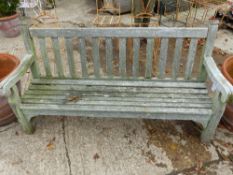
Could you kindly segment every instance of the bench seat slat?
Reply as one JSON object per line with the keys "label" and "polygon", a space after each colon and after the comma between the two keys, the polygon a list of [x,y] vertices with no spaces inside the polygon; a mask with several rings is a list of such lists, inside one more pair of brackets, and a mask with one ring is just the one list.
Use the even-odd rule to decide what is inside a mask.
{"label": "bench seat slat", "polygon": [[80,79],[77,81],[78,80],[66,79],[34,79],[33,81],[32,79],[32,84],[42,84],[46,85],[50,84],[57,85],[94,85],[99,86],[97,85],[106,86],[120,86],[125,87],[123,86],[136,87],[165,87],[192,88],[206,88],[206,84],[202,82],[194,82],[174,81],[158,81],[150,80],[140,81],[140,85],[138,82],[139,81],[131,80],[111,80],[113,81],[107,80],[109,81],[103,80],[90,80]]}
{"label": "bench seat slat", "polygon": [[153,113],[176,114],[189,114],[202,116],[203,115],[209,115],[213,114],[211,109],[189,108],[172,108],[163,107],[165,108],[159,107],[158,108],[152,107],[146,107],[126,106],[113,106],[93,105],[60,105],[52,104],[54,105],[48,104],[36,104],[38,105],[32,104],[31,105],[25,104],[21,104],[20,107],[21,109],[30,110],[41,110],[41,111],[45,110],[49,111],[50,110],[55,110],[60,111],[64,110],[80,112],[82,111],[97,112],[123,112],[136,113],[138,112],[146,114],[149,113]]}
{"label": "bench seat slat", "polygon": [[97,100],[90,98],[85,98],[87,97],[83,98],[82,98],[76,102],[68,101],[70,100],[66,98],[62,99],[46,99],[40,98],[42,99],[37,98],[35,99],[32,98],[23,100],[23,103],[28,104],[47,104],[74,105],[72,104],[81,105],[88,105],[92,106],[90,105],[96,106],[94,105],[101,106],[121,106],[125,107],[126,106],[145,107],[161,107],[180,108],[200,108],[211,109],[212,105],[211,103],[192,103],[190,100],[189,103],[185,102],[178,102],[172,101],[174,102],[169,102],[169,100],[163,99],[161,101],[161,99],[153,101],[143,101],[145,102],[137,101],[128,101],[122,100],[124,101],[119,101],[105,100],[105,98],[102,99],[104,100]]}
{"label": "bench seat slat", "polygon": [[70,86],[64,85],[58,85],[60,86],[54,85],[32,85],[28,88],[30,89],[39,90],[62,90],[66,91],[68,90],[87,91],[106,92],[132,92],[155,93],[170,93],[189,94],[207,94],[209,90],[205,89],[195,89],[187,88],[189,89],[183,88],[147,88],[129,87],[131,88],[125,87],[119,87],[101,86],[84,86],[68,85]]}
{"label": "bench seat slat", "polygon": [[60,100],[63,102],[68,102],[70,98],[77,97],[79,101],[79,99],[90,101],[101,101],[105,100],[106,101],[135,102],[139,102],[143,103],[145,102],[160,103],[158,102],[165,103],[182,103],[201,104],[212,104],[212,102],[207,98],[198,99],[192,98],[169,98],[151,97],[147,97],[149,98],[144,97],[129,95],[124,94],[124,95],[117,93],[120,95],[108,93],[102,94],[101,93],[91,94],[79,92],[75,93],[68,93],[62,96],[62,95],[57,96],[57,95],[31,95],[24,95],[22,99],[23,99],[26,104],[30,99],[36,99],[49,101],[52,100]]}
{"label": "bench seat slat", "polygon": [[61,91],[55,90],[57,91],[51,90],[30,90],[26,92],[24,97],[22,98],[43,98],[43,97],[51,99],[63,99],[73,94],[78,95],[86,96],[87,97],[91,96],[97,100],[103,100],[101,99],[109,100],[109,98],[105,98],[105,96],[110,95],[111,95],[111,98],[117,101],[125,100],[129,100],[129,101],[133,100],[138,101],[156,101],[162,99],[162,100],[167,99],[171,102],[190,102],[190,101],[194,103],[213,103],[209,101],[210,97],[205,94],[187,94],[184,96],[183,94],[163,93],[155,94],[157,93],[146,93],[148,94],[142,93],[136,93],[138,94],[126,92],[122,93],[114,93],[108,92],[108,94],[103,93],[99,92],[93,92],[87,91],[89,92],[82,91],[84,92],[72,91]]}

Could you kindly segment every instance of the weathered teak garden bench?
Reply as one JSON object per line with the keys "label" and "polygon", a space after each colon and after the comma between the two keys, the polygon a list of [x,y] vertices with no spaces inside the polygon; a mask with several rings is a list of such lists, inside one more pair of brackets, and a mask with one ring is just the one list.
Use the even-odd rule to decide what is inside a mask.
{"label": "weathered teak garden bench", "polygon": [[[223,76],[217,67],[212,57],[213,46],[218,26],[216,22],[212,22],[208,28],[89,28],[61,29],[45,29],[33,28],[24,31],[26,48],[28,53],[23,59],[19,67],[8,77],[1,84],[1,92],[7,96],[12,107],[19,121],[26,132],[31,133],[33,130],[30,120],[35,116],[42,115],[54,115],[77,116],[100,117],[133,118],[161,119],[172,120],[190,120],[201,124],[203,128],[201,139],[206,142],[213,138],[214,133],[225,108],[225,105],[233,93],[233,89],[231,85]],[[198,40],[200,38],[206,38],[206,44],[205,49],[199,64],[200,70],[195,78],[192,74]],[[16,84],[25,74],[31,68],[32,78],[28,88],[22,96],[20,94]],[[188,38],[190,38],[189,48],[183,74],[179,74],[179,68],[183,43]],[[166,68],[168,53],[168,44],[172,37],[175,41],[174,52],[172,58],[173,62],[171,68],[171,73],[167,75]],[[139,72],[142,65],[139,60],[140,40],[147,38],[144,71],[143,75]],[[127,53],[126,48],[127,38],[132,38],[133,42],[132,47],[133,52],[131,68],[127,67]],[[155,38],[159,38],[161,42],[158,60],[156,65],[152,65],[153,61],[153,54]],[[89,72],[86,46],[91,40],[92,53],[93,73]],[[212,99],[208,94],[206,82],[208,76],[213,83],[213,87],[214,95]],[[117,59],[113,46],[113,38],[119,39],[119,51]],[[104,65],[100,54],[99,45],[104,40],[105,58]],[[78,55],[74,50],[72,41],[75,37],[78,42],[78,46],[79,50]],[[39,42],[42,65],[37,55],[35,41]],[[50,40],[51,48],[54,58],[53,65],[47,47]],[[81,73],[78,73],[76,61],[79,57],[80,61]],[[152,74],[152,66],[157,67],[157,75]],[[117,72],[113,61],[118,59],[117,68]],[[62,38],[65,47],[60,47]],[[64,70],[65,64],[65,59],[67,64],[67,71]],[[60,53],[65,50],[65,56]]]}

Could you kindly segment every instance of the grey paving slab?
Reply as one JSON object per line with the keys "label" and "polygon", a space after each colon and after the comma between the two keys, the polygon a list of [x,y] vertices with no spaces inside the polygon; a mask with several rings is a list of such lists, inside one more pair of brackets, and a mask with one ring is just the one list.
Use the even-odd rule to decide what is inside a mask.
{"label": "grey paving slab", "polygon": [[64,175],[69,174],[68,164],[64,144],[62,124],[61,118],[44,118],[36,121],[37,125],[37,131],[32,135],[28,135],[23,132],[20,127],[18,123],[14,123],[6,127],[0,128],[0,175],[24,175],[28,174],[33,175]]}
{"label": "grey paving slab", "polygon": [[[0,174],[6,175],[10,174],[17,175],[25,174],[46,175],[60,174],[69,175],[79,174],[84,175],[103,175],[107,174],[118,175],[124,174],[135,175],[148,174],[161,174],[198,172],[200,167],[205,167],[205,171],[213,171],[220,172],[220,167],[225,167],[225,172],[230,172],[232,163],[230,160],[224,161],[218,156],[217,151],[213,145],[206,146],[201,144],[199,140],[198,131],[193,130],[193,123],[181,122],[171,122],[155,120],[119,119],[101,119],[70,117],[44,117],[35,119],[36,127],[36,132],[32,135],[28,135],[23,132],[17,122],[10,125],[0,128]],[[229,143],[233,137],[218,129],[215,141],[220,137],[222,138],[222,143]],[[222,137],[223,133],[225,138]]]}
{"label": "grey paving slab", "polygon": [[143,122],[140,120],[107,119],[72,118],[65,121],[65,129],[67,146],[71,163],[71,170],[72,174],[102,175],[109,174],[114,175],[129,174],[127,175],[136,174],[146,174],[150,175],[155,173],[159,175],[165,174],[169,172],[173,169],[171,162],[166,155],[163,149],[153,146],[148,148],[147,141],[148,137],[146,131],[143,127]]}

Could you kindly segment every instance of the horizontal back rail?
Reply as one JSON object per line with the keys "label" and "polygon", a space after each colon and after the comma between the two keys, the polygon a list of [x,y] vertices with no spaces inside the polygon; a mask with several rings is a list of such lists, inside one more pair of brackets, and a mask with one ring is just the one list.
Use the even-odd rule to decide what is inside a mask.
{"label": "horizontal back rail", "polygon": [[170,28],[161,27],[153,28],[151,27],[147,28],[143,28],[139,27],[135,28],[134,27],[128,28],[82,28],[70,29],[68,28],[64,29],[40,28],[31,28],[30,31],[31,35],[37,37],[125,37],[129,38],[134,37],[143,37],[147,38],[154,37],[159,37],[164,38],[162,37],[173,38],[203,38],[207,37],[208,28],[174,28],[176,27]]}

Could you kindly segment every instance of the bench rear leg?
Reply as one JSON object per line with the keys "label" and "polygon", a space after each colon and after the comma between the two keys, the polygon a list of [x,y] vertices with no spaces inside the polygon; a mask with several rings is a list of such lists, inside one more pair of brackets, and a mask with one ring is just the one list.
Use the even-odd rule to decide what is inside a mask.
{"label": "bench rear leg", "polygon": [[225,103],[221,102],[220,96],[219,93],[216,93],[213,99],[214,103],[213,108],[213,113],[208,123],[206,128],[202,131],[201,137],[201,141],[205,143],[209,143],[214,137],[215,131],[217,127],[224,112],[226,105]]}
{"label": "bench rear leg", "polygon": [[24,131],[29,134],[33,133],[34,129],[34,128],[31,123],[29,119],[27,118],[23,112],[19,107],[20,101],[21,101],[20,99],[19,92],[17,86],[13,86],[12,90],[11,88],[11,93],[9,97],[8,95],[8,101],[14,113],[18,120],[18,121],[21,125]]}

